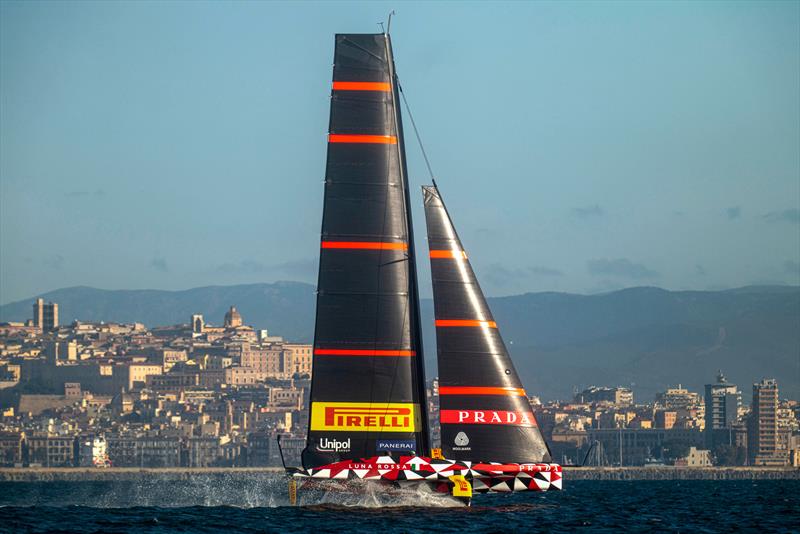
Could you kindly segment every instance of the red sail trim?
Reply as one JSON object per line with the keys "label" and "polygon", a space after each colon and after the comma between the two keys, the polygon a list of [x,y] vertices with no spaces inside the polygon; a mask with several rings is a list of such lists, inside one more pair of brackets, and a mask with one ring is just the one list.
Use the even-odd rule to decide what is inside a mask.
{"label": "red sail trim", "polygon": [[470,320],[451,320],[453,319],[441,320],[436,319],[435,322],[435,327],[482,327],[497,328],[496,322],[492,321]]}
{"label": "red sail trim", "polygon": [[429,254],[430,258],[435,259],[467,259],[467,255],[465,251],[449,250],[430,250]]}
{"label": "red sail trim", "polygon": [[536,427],[537,425],[535,418],[532,412],[526,411],[516,411],[490,410],[440,410],[440,421],[444,424],[481,424],[504,425],[528,427]]}
{"label": "red sail trim", "polygon": [[374,242],[360,242],[338,241],[321,241],[321,249],[350,249],[373,250],[408,250],[408,243]]}
{"label": "red sail trim", "polygon": [[525,390],[521,388],[505,387],[489,387],[467,386],[439,386],[439,395],[493,395],[516,396],[526,396]]}
{"label": "red sail trim", "polygon": [[397,140],[396,136],[382,135],[363,135],[341,134],[329,134],[328,139],[330,143],[345,143],[368,144],[397,144]]}
{"label": "red sail trim", "polygon": [[351,349],[314,349],[314,355],[348,356],[369,356],[406,357],[415,356],[417,352],[410,350],[373,350]]}
{"label": "red sail trim", "polygon": [[332,84],[332,89],[335,90],[362,91],[372,91],[391,92],[391,84],[384,82],[358,82],[334,81]]}

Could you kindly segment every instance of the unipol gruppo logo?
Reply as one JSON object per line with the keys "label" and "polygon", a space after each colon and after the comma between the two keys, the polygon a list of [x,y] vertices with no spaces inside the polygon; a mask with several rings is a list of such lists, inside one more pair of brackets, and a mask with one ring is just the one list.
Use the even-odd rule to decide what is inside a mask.
{"label": "unipol gruppo logo", "polygon": [[318,450],[324,452],[350,452],[350,438],[343,441],[324,437],[319,440]]}
{"label": "unipol gruppo logo", "polygon": [[404,433],[415,432],[419,426],[418,417],[419,410],[416,404],[408,403],[371,403],[313,402],[312,407],[311,423],[310,427],[312,431],[325,431],[329,430],[367,432],[391,432]]}

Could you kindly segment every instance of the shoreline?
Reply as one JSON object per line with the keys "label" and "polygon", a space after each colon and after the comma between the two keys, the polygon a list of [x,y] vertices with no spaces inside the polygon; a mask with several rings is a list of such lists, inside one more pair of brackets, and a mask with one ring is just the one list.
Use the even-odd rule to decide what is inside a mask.
{"label": "shoreline", "polygon": [[[283,468],[277,467],[163,468],[97,468],[85,467],[74,468],[0,468],[0,482],[121,482],[136,481],[156,476],[166,481],[171,480],[178,481],[204,477],[225,478],[274,477],[283,473]],[[621,481],[646,480],[776,480],[781,479],[800,480],[800,469],[789,467],[720,467],[698,468],[662,466],[653,467],[563,467],[565,480],[598,480]]]}

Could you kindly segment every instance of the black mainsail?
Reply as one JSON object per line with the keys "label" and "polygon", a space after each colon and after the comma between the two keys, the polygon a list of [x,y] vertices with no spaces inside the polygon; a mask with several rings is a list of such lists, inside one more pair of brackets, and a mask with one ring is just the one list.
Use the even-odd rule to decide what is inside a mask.
{"label": "black mainsail", "polygon": [[532,463],[551,461],[549,451],[538,427],[525,392],[458,236],[436,185],[423,188],[433,287],[438,358],[442,452],[448,459]]}
{"label": "black mainsail", "polygon": [[372,457],[392,450],[428,454],[428,430],[424,399],[424,374],[414,247],[400,109],[397,104],[398,88],[388,34],[337,34],[335,48],[322,229],[308,438],[302,465],[307,468],[343,460]]}

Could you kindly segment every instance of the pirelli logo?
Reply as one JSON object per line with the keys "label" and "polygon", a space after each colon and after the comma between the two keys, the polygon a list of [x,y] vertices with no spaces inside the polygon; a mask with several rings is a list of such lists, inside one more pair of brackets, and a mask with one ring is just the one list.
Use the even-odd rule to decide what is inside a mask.
{"label": "pirelli logo", "polygon": [[421,426],[419,419],[419,408],[417,404],[409,403],[358,403],[336,402],[313,402],[310,429],[316,431],[413,432],[417,431]]}

